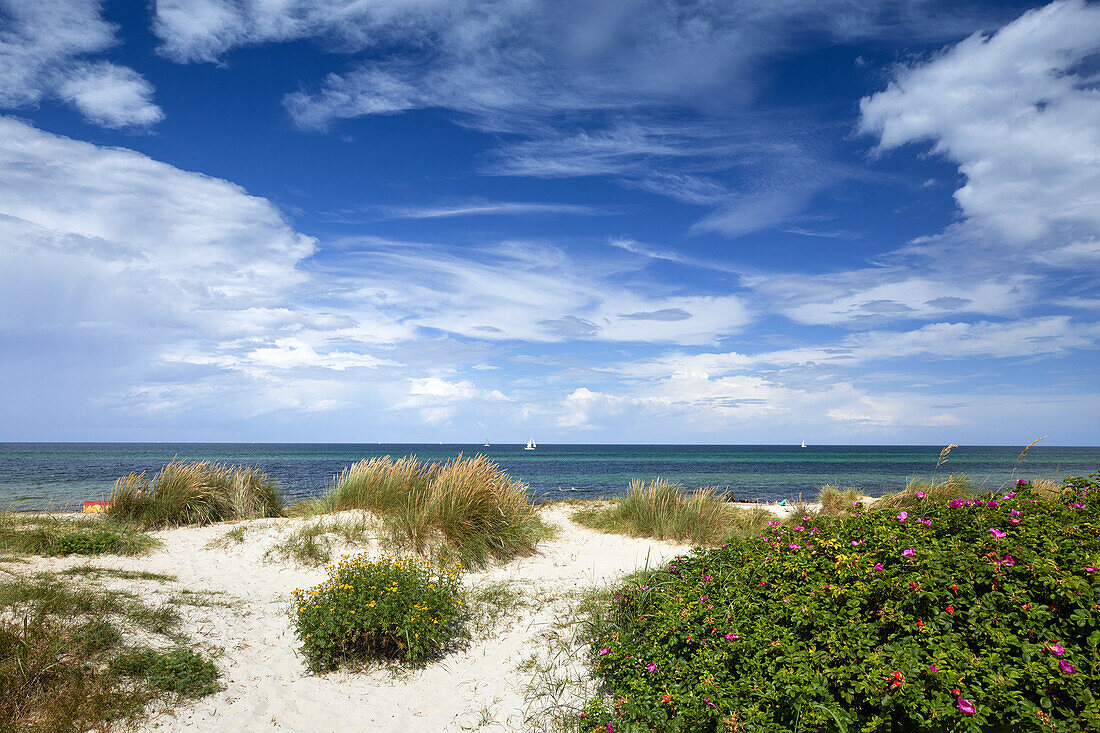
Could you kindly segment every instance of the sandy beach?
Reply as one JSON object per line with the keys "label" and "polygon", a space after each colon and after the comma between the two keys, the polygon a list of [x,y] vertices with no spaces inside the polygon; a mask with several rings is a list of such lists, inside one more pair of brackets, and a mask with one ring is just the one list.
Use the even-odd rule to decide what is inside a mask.
{"label": "sandy beach", "polygon": [[[185,631],[215,656],[224,690],[149,719],[143,730],[261,731],[275,729],[321,731],[395,731],[505,729],[538,729],[536,712],[550,701],[529,692],[538,675],[576,676],[581,672],[570,647],[569,614],[578,592],[687,551],[689,546],[601,533],[578,526],[568,519],[577,505],[555,504],[541,508],[543,519],[557,528],[554,538],[540,543],[536,554],[465,575],[467,586],[507,582],[523,596],[516,609],[473,638],[467,646],[424,668],[405,670],[374,668],[361,672],[307,673],[287,612],[292,590],[311,587],[325,578],[325,568],[309,568],[272,557],[268,551],[304,523],[306,519],[260,519],[154,532],[164,546],[143,557],[96,557],[34,558],[20,570],[57,570],[86,565],[169,574],[178,578],[172,582],[107,579],[108,586],[132,591],[157,604],[185,591],[198,605],[184,605]],[[381,554],[378,545],[335,547],[333,557],[348,553]],[[217,542],[240,525],[247,525],[240,541]],[[768,505],[777,514],[788,508]]]}

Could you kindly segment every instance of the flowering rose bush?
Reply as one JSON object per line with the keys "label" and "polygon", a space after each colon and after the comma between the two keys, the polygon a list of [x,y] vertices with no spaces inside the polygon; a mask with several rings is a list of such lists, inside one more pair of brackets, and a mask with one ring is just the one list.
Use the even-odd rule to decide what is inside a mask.
{"label": "flowering rose bush", "polygon": [[417,557],[387,557],[373,560],[361,555],[328,567],[329,579],[311,589],[293,591],[295,629],[308,665],[314,671],[330,670],[343,662],[394,660],[420,662],[436,654],[456,634],[463,604],[460,594],[460,564],[441,566]]}
{"label": "flowering rose bush", "polygon": [[1067,481],[1061,498],[1045,501],[1026,483],[975,499],[923,503],[900,518],[894,511],[874,511],[835,519],[807,517],[795,544],[791,527],[771,526],[766,536],[732,541],[721,549],[696,551],[652,575],[643,586],[623,588],[592,640],[592,664],[607,693],[587,704],[584,729],[683,731],[953,731],[1100,730],[1100,496],[1100,473]]}

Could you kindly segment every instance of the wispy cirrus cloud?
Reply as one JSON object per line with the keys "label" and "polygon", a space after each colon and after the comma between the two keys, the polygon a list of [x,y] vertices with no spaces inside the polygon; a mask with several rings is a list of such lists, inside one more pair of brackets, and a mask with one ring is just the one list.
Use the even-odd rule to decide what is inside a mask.
{"label": "wispy cirrus cloud", "polygon": [[104,19],[101,0],[36,0],[32,2],[0,0],[0,108],[19,109],[36,105],[44,99],[56,99],[75,106],[90,123],[110,128],[145,128],[163,119],[163,112],[153,101],[153,86],[133,69],[96,58],[117,44],[116,27]]}
{"label": "wispy cirrus cloud", "polygon": [[590,216],[607,213],[604,208],[588,205],[545,202],[472,201],[468,202],[445,205],[410,207],[380,207],[383,217],[394,219],[431,219],[473,216],[511,216],[534,215],[569,215]]}
{"label": "wispy cirrus cloud", "polygon": [[753,111],[753,101],[768,77],[759,73],[763,65],[797,51],[860,39],[953,37],[981,20],[1004,15],[981,5],[928,3],[923,0],[701,3],[680,5],[651,0],[552,3],[499,0],[472,5],[413,0],[387,0],[381,3],[289,2],[276,9],[252,0],[169,0],[158,4],[153,26],[165,55],[180,62],[217,61],[236,48],[305,38],[349,55],[348,69],[308,82],[284,98],[285,108],[302,129],[324,130],[340,120],[426,109],[446,109],[456,123],[499,136],[498,148],[483,162],[482,173],[543,178],[613,176],[620,184],[711,209],[696,228],[735,236],[775,226],[800,213],[822,190],[843,180],[846,173],[827,145],[807,144],[806,117]]}

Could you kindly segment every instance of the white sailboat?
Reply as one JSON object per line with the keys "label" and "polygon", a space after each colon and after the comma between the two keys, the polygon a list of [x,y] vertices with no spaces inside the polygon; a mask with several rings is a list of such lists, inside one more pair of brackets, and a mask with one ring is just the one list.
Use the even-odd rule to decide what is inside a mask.
{"label": "white sailboat", "polygon": [[527,443],[524,449],[530,451],[535,450],[537,446],[535,442],[532,437]]}
{"label": "white sailboat", "polygon": [[807,446],[805,440],[803,440],[801,444],[801,448],[806,448]]}
{"label": "white sailboat", "polygon": [[489,442],[487,438],[486,438],[484,443],[483,446],[484,447],[491,447]]}

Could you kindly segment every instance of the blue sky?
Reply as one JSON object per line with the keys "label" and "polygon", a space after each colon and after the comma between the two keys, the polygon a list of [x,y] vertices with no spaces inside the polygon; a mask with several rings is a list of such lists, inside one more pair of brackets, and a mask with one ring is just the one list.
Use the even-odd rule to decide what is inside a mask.
{"label": "blue sky", "polygon": [[553,442],[1025,444],[1044,434],[1050,443],[1096,445],[1100,428],[1100,287],[1100,4],[817,0],[538,2],[534,0],[167,0],[159,3],[0,0],[0,440],[396,441]]}

